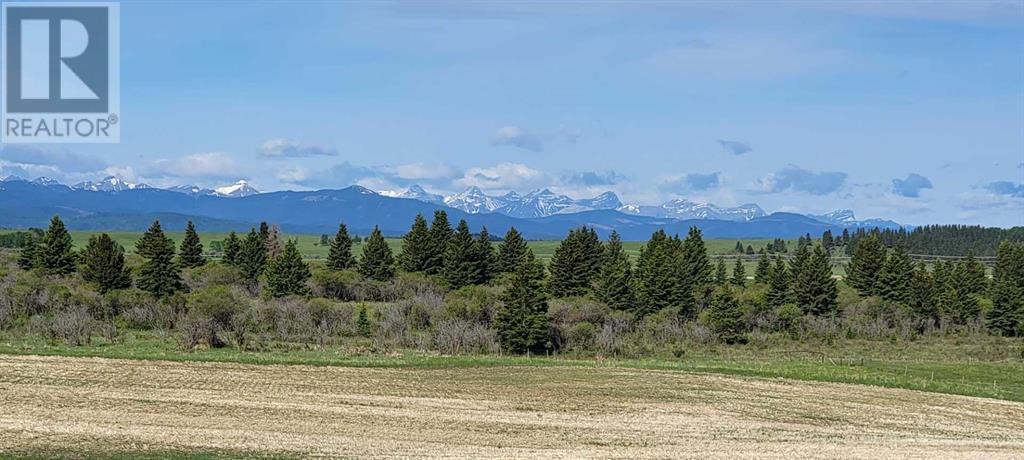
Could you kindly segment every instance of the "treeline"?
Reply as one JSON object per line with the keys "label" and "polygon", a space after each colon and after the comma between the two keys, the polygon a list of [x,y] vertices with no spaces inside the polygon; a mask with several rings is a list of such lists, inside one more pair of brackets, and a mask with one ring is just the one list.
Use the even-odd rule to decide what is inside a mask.
{"label": "treeline", "polygon": [[995,256],[1002,241],[1024,242],[1024,227],[1015,227],[1008,229],[960,225],[930,225],[915,228],[909,232],[902,228],[897,230],[889,229],[882,230],[876,229],[870,230],[860,229],[849,235],[850,243],[846,245],[848,255],[854,253],[857,243],[872,233],[888,248],[901,247],[908,253],[944,256]]}
{"label": "treeline", "polygon": [[[185,346],[249,346],[273,331],[278,340],[328,343],[344,333],[413,347],[432,347],[447,352],[503,350],[510,353],[545,353],[592,349],[654,353],[681,340],[744,342],[772,335],[834,337],[838,335],[879,337],[884,333],[910,340],[923,334],[984,330],[1009,336],[1024,334],[1024,243],[1001,242],[992,280],[978,261],[970,257],[956,263],[913,264],[901,244],[888,249],[877,232],[815,239],[800,237],[788,260],[762,249],[751,280],[738,258],[729,270],[724,259],[712,264],[700,230],[693,226],[684,238],[657,230],[645,244],[635,262],[628,257],[617,234],[602,242],[592,228],[573,229],[558,245],[548,266],[538,261],[521,234],[513,228],[496,245],[485,227],[474,234],[463,219],[453,228],[444,211],[436,211],[429,225],[425,216],[416,216],[395,255],[377,228],[366,238],[358,259],[345,223],[329,241],[327,261],[311,264],[303,260],[294,241],[285,239],[277,227],[265,223],[241,236],[232,232],[221,242],[223,255],[219,262],[205,259],[202,240],[191,222],[177,248],[156,221],[136,243],[130,263],[123,249],[106,234],[94,235],[82,251],[73,251],[71,238],[59,217],[54,216],[47,231],[25,238],[16,260],[20,270],[0,276],[0,327],[26,323],[50,336],[87,344],[90,330],[79,323],[177,329]],[[844,282],[835,277],[829,248],[856,242]]]}

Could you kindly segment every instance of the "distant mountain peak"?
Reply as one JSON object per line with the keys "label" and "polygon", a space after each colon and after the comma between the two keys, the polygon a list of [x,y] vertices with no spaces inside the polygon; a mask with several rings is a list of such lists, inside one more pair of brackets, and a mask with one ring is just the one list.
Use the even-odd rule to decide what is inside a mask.
{"label": "distant mountain peak", "polygon": [[246,180],[240,180],[232,184],[215,188],[215,194],[226,197],[239,198],[259,194],[260,192],[249,184]]}
{"label": "distant mountain peak", "polygon": [[138,184],[128,182],[115,176],[108,176],[98,181],[84,181],[74,185],[72,188],[97,192],[118,192],[127,190],[144,189],[152,188],[151,186],[142,183]]}

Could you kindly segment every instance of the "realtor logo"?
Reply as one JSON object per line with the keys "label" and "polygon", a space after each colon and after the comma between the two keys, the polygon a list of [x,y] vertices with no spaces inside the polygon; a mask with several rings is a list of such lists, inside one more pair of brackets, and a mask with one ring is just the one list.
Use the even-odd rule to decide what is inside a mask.
{"label": "realtor logo", "polygon": [[2,50],[3,85],[2,106],[2,138],[4,143],[43,143],[118,142],[120,137],[119,100],[119,9],[118,3],[67,3],[33,2],[33,3],[3,3],[2,35],[4,43]]}

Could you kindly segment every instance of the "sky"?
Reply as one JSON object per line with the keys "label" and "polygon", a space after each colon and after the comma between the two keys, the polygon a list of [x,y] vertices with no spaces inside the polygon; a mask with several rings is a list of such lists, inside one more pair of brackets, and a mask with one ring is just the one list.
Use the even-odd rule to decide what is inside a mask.
{"label": "sky", "polygon": [[436,193],[453,193],[474,185],[493,194],[542,188],[580,198],[614,190],[624,202],[653,205],[680,198],[729,206],[755,202],[768,211],[818,213],[852,208],[859,218],[885,218],[908,224],[957,223],[1003,226],[1024,225],[1024,1],[976,1],[966,2],[486,2],[253,2],[121,2],[121,143],[101,145],[9,145],[0,150],[0,175],[46,176],[70,183],[112,176],[162,187],[185,184],[216,187],[244,178],[262,191],[340,188],[355,184],[378,190],[399,190],[416,183]]}

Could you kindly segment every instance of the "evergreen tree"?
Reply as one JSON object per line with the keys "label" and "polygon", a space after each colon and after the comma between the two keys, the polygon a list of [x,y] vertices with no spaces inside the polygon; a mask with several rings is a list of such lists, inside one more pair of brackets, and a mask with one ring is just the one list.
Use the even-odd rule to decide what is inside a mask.
{"label": "evergreen tree", "polygon": [[464,286],[480,283],[482,279],[480,255],[481,254],[469,229],[467,223],[464,219],[459,222],[455,234],[451,237],[445,254],[443,276],[451,288],[458,289]]}
{"label": "evergreen tree", "polygon": [[896,246],[888,256],[878,277],[878,293],[884,300],[906,304],[910,301],[914,270],[913,263],[901,246]]}
{"label": "evergreen tree", "polygon": [[193,268],[201,266],[206,263],[203,254],[203,247],[199,237],[191,220],[187,223],[185,234],[179,250],[179,257],[180,265],[184,268]]}
{"label": "evergreen tree", "polygon": [[938,299],[943,322],[953,325],[962,325],[970,323],[978,318],[980,311],[980,306],[976,295],[969,294],[951,284],[947,286]]}
{"label": "evergreen tree", "polygon": [[261,240],[265,245],[269,241],[270,231],[270,227],[267,222],[264,221],[260,223],[259,230],[259,235]]}
{"label": "evergreen tree", "polygon": [[827,251],[831,251],[835,244],[833,236],[831,230],[825,230],[822,235],[821,241],[823,246]]}
{"label": "evergreen tree", "polygon": [[409,232],[403,236],[402,251],[399,258],[402,269],[407,272],[422,272],[426,270],[430,262],[432,246],[430,230],[429,230],[426,219],[421,214],[417,214],[411,227]]}
{"label": "evergreen tree", "polygon": [[553,297],[567,297],[584,295],[592,289],[592,281],[600,269],[603,249],[595,231],[586,227],[570,230],[568,235],[556,248],[549,266],[550,276],[549,291]]}
{"label": "evergreen tree", "polygon": [[96,285],[100,293],[105,293],[112,290],[127,288],[131,286],[130,270],[125,267],[124,250],[108,234],[104,233],[98,236],[92,235],[82,253],[84,263],[81,269],[81,276],[85,281]]}
{"label": "evergreen tree", "polygon": [[771,280],[772,267],[766,251],[762,249],[759,254],[758,263],[755,272],[755,283],[762,284],[768,284]]}
{"label": "evergreen tree", "polygon": [[38,257],[40,246],[41,248],[40,238],[30,234],[23,243],[20,252],[18,262],[19,267],[24,270],[30,270],[39,266],[39,257]]}
{"label": "evergreen tree", "polygon": [[234,231],[231,231],[223,243],[223,256],[222,260],[225,264],[233,266],[237,265],[239,262],[239,256],[241,249],[241,242]]}
{"label": "evergreen tree", "polygon": [[775,265],[773,269],[768,291],[766,294],[766,302],[768,306],[775,308],[779,307],[789,302],[790,298],[789,294],[790,278],[788,271],[787,266],[782,257],[777,255],[775,261]]}
{"label": "evergreen tree", "polygon": [[989,329],[996,333],[1008,336],[1016,336],[1024,334],[1024,330],[1021,329],[1024,324],[1024,291],[1008,277],[1002,277],[994,282],[992,290],[992,299],[993,305],[986,315],[986,322]]}
{"label": "evergreen tree", "polygon": [[739,302],[728,285],[723,285],[716,292],[705,317],[709,327],[724,341],[730,344],[744,341],[746,330],[746,322],[744,318],[744,312]]}
{"label": "evergreen tree", "polygon": [[267,259],[270,260],[275,259],[282,255],[284,250],[284,246],[282,242],[283,238],[282,234],[278,225],[274,224],[270,228],[265,240]]}
{"label": "evergreen tree", "polygon": [[366,278],[378,281],[388,281],[394,277],[395,268],[395,264],[392,252],[378,227],[375,226],[374,230],[366,240],[363,249],[363,253],[358,265],[358,270],[361,275]]}
{"label": "evergreen tree", "polygon": [[637,305],[636,314],[641,317],[671,306],[686,307],[692,300],[682,284],[680,272],[681,247],[668,237],[663,230],[657,230],[642,249],[640,254],[635,272]]}
{"label": "evergreen tree", "polygon": [[547,315],[547,303],[543,280],[544,276],[543,266],[536,261],[532,251],[528,250],[512,278],[511,283],[502,296],[504,306],[498,311],[494,320],[494,327],[503,348],[511,353],[521,353],[528,352],[541,353],[547,348],[550,324]]}
{"label": "evergreen tree", "polygon": [[604,247],[604,258],[601,269],[596,278],[594,290],[597,298],[612,308],[618,310],[633,310],[637,304],[633,290],[633,276],[632,265],[624,249],[620,238],[617,232],[613,231]]}
{"label": "evergreen tree", "polygon": [[913,273],[910,285],[909,297],[906,304],[919,316],[926,319],[938,320],[939,317],[935,292],[934,281],[923,262],[918,264]]}
{"label": "evergreen tree", "polygon": [[264,238],[252,228],[249,233],[242,243],[239,252],[237,264],[244,278],[251,284],[255,285],[259,278],[263,273],[266,267],[267,259],[266,244]]}
{"label": "evergreen tree", "polygon": [[72,239],[65,226],[57,215],[51,219],[49,227],[42,239],[41,243],[35,252],[38,267],[42,268],[47,274],[65,275],[74,272],[76,259],[73,249]]}
{"label": "evergreen tree", "polygon": [[430,230],[430,243],[429,258],[424,270],[427,274],[436,275],[441,273],[444,267],[444,257],[448,247],[449,242],[453,236],[453,232],[446,211],[436,209]]}
{"label": "evergreen tree", "polygon": [[734,250],[735,253],[739,254],[743,254],[744,252],[744,247],[741,241],[737,241]]}
{"label": "evergreen tree", "polygon": [[477,283],[482,284],[489,282],[493,276],[494,272],[495,256],[494,250],[489,233],[486,227],[482,227],[476,241],[477,258],[480,268],[480,277]]}
{"label": "evergreen tree", "polygon": [[693,289],[700,286],[711,284],[713,280],[712,268],[707,253],[701,230],[697,226],[692,226],[689,230],[688,234],[682,245],[682,261],[687,291],[693,292]]}
{"label": "evergreen tree", "polygon": [[280,297],[290,295],[305,295],[310,292],[306,284],[311,275],[308,265],[304,262],[294,240],[288,240],[281,255],[270,260],[267,266],[266,275],[268,292],[275,297]]}
{"label": "evergreen tree", "polygon": [[329,269],[337,271],[349,269],[355,266],[356,262],[352,252],[353,241],[349,236],[346,225],[341,223],[335,236],[330,241],[330,247],[326,265]]}
{"label": "evergreen tree", "polygon": [[865,238],[860,239],[857,243],[847,268],[847,282],[863,296],[874,296],[879,294],[878,278],[886,259],[886,252],[876,234],[872,233]]}
{"label": "evergreen tree", "polygon": [[495,271],[501,273],[512,273],[517,269],[528,250],[528,246],[526,241],[522,236],[514,227],[510,227],[503,240],[498,247],[498,253],[496,262]]}
{"label": "evergreen tree", "polygon": [[728,281],[728,277],[726,265],[723,258],[718,258],[716,265],[715,278],[715,282],[719,285],[725,285]]}
{"label": "evergreen tree", "polygon": [[[794,281],[804,269],[804,267],[808,262],[811,256],[810,244],[801,242],[797,246],[796,250],[792,258],[789,262],[789,271]],[[802,238],[801,241],[805,241]]]}
{"label": "evergreen tree", "polygon": [[753,255],[756,253],[751,245],[747,245],[745,252],[746,255]]}
{"label": "evergreen tree", "polygon": [[959,262],[954,270],[954,276],[957,282],[957,288],[965,294],[977,296],[982,294],[988,289],[988,282],[985,266],[972,255],[968,255],[967,257]]}
{"label": "evergreen tree", "polygon": [[831,259],[828,252],[818,245],[814,250],[803,266],[800,272],[795,274],[795,281],[793,285],[793,292],[796,303],[805,311],[817,315],[829,315],[834,313],[837,307],[838,290],[835,281],[832,277]]}
{"label": "evergreen tree", "polygon": [[359,335],[363,337],[370,337],[372,334],[372,326],[369,319],[367,309],[365,305],[362,305],[359,311],[356,324]]}
{"label": "evergreen tree", "polygon": [[737,258],[734,265],[731,282],[734,286],[741,287],[745,287],[746,283],[746,279],[745,268],[741,260],[742,259]]}
{"label": "evergreen tree", "polygon": [[180,270],[174,260],[175,250],[174,242],[163,233],[159,221],[155,221],[152,225],[136,243],[135,252],[145,259],[138,273],[137,286],[159,298],[170,295],[181,288]]}

